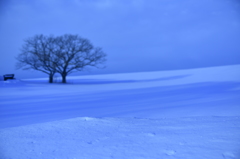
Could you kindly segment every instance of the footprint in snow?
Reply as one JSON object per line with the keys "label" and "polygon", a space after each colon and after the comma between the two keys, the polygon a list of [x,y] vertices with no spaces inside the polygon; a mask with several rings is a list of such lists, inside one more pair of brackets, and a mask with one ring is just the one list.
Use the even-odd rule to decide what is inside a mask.
{"label": "footprint in snow", "polygon": [[176,153],[176,151],[172,150],[165,150],[164,153],[169,156],[175,155]]}
{"label": "footprint in snow", "polygon": [[156,136],[156,134],[154,133],[147,133],[147,136],[152,137]]}
{"label": "footprint in snow", "polygon": [[235,155],[233,153],[229,152],[226,152],[222,154],[224,159],[235,159]]}

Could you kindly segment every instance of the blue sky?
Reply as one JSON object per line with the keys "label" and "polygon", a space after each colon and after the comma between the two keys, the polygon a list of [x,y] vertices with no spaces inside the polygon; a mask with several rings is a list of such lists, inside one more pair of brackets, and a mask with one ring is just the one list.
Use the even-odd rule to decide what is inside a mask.
{"label": "blue sky", "polygon": [[83,37],[88,39],[96,46],[101,47],[108,55],[105,69],[92,69],[89,71],[77,73],[80,75],[85,74],[114,73],[151,71],[192,68],[236,64],[240,64],[240,2],[237,0],[138,0],[37,0],[2,0],[0,6],[0,74],[15,73],[17,77],[21,78],[38,77],[45,77],[45,74],[34,71],[23,71],[15,69],[15,57],[19,54],[24,39],[39,34],[49,35],[78,34]]}

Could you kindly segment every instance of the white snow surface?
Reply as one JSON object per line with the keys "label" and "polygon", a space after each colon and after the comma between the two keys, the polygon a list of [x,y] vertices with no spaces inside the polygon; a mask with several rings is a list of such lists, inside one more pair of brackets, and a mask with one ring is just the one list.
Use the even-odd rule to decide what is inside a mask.
{"label": "white snow surface", "polygon": [[[72,76],[67,77],[68,84],[55,83],[51,84],[46,83],[48,78],[0,81],[0,159],[240,159],[240,65],[182,70],[151,72],[82,76]],[[56,83],[61,79],[55,78]]]}

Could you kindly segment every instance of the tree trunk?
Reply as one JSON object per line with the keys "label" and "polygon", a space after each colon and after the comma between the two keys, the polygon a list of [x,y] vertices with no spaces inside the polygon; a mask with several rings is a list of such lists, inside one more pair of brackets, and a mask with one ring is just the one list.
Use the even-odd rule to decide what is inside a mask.
{"label": "tree trunk", "polygon": [[49,83],[53,83],[53,75],[50,74],[49,77]]}
{"label": "tree trunk", "polygon": [[66,83],[66,77],[67,75],[63,73],[62,76],[62,83]]}

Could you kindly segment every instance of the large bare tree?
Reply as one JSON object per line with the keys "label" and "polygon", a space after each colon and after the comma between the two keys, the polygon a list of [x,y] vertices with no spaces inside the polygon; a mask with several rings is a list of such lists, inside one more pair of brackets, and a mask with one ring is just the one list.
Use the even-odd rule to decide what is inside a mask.
{"label": "large bare tree", "polygon": [[71,73],[77,71],[81,71],[88,66],[99,67],[103,67],[101,66],[106,60],[106,55],[102,50],[101,48],[95,47],[91,44],[89,40],[82,38],[77,35],[73,35],[67,34],[62,36],[56,37],[56,49],[55,54],[57,57],[58,61],[56,64],[56,71],[61,74],[63,83],[66,83],[66,76]]}
{"label": "large bare tree", "polygon": [[49,82],[52,82],[54,73],[60,73],[62,77],[62,83],[66,83],[66,77],[71,73],[77,71],[81,71],[85,68],[89,66],[97,67],[99,68],[103,67],[102,65],[106,60],[106,55],[101,48],[95,47],[90,43],[90,41],[77,35],[66,34],[62,36],[53,37],[55,36],[49,36],[37,35],[32,38],[27,39],[24,44],[21,53],[17,58],[18,62],[17,64],[17,68],[30,69],[37,70],[45,73],[49,75]]}

